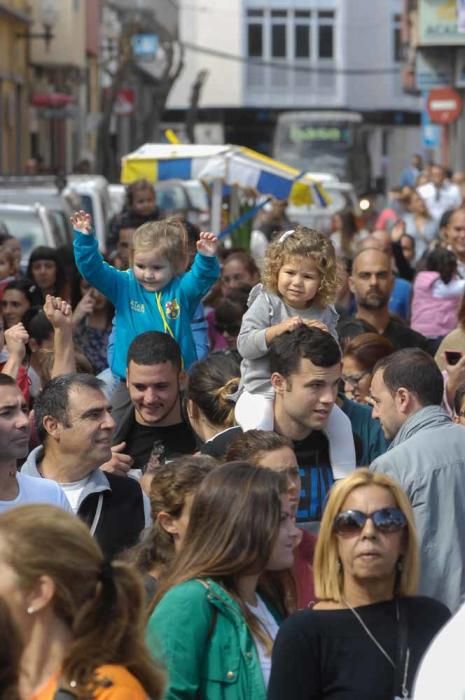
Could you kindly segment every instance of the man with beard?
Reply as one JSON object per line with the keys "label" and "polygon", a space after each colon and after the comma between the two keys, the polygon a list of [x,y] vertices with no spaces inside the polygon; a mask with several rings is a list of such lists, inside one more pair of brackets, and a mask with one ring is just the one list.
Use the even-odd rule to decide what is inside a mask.
{"label": "man with beard", "polygon": [[377,332],[390,340],[396,350],[408,347],[418,347],[428,352],[428,343],[425,337],[409,328],[401,321],[390,314],[388,306],[394,283],[391,256],[376,248],[367,248],[360,251],[354,259],[352,273],[349,282],[350,288],[355,296],[357,307],[356,318],[367,322],[376,328]]}
{"label": "man with beard", "polygon": [[156,331],[148,331],[137,336],[129,347],[127,359],[127,385],[131,403],[117,425],[114,439],[132,459],[134,468],[144,470],[151,456],[159,461],[169,461],[183,454],[193,454],[196,448],[194,435],[182,415],[181,393],[188,378],[182,367],[182,359],[178,344],[168,334]]}

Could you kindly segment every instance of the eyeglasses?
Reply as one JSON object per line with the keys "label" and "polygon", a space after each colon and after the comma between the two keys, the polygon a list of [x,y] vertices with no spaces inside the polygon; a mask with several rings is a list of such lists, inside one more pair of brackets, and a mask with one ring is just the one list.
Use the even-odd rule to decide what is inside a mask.
{"label": "eyeglasses", "polygon": [[333,529],[337,534],[344,535],[355,535],[362,531],[368,519],[372,520],[374,527],[381,532],[385,534],[394,533],[398,532],[406,526],[407,522],[406,518],[402,511],[397,508],[390,507],[377,510],[370,514],[364,513],[358,510],[350,510],[344,511],[338,514],[334,521]]}
{"label": "eyeglasses", "polygon": [[369,369],[353,375],[342,375],[342,381],[347,384],[348,384],[354,388],[358,386],[363,377],[371,373]]}

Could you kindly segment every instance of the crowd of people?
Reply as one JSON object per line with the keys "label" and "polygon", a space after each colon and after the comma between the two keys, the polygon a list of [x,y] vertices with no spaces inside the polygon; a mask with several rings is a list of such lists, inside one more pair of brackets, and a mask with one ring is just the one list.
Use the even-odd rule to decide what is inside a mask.
{"label": "crowd of people", "polygon": [[249,250],[224,247],[213,233],[203,232],[179,217],[163,218],[150,183],[144,180],[129,185],[126,205],[108,229],[109,257],[102,258],[87,212],[73,214],[74,254],[41,246],[33,250],[26,270],[20,269],[21,250],[12,230],[0,232],[0,656],[0,697],[9,700],[144,700],[391,700],[402,697],[428,700],[446,688],[448,700],[463,698],[465,679],[458,656],[464,629],[465,567],[465,216],[463,182],[436,164],[425,170],[416,156],[370,231],[348,210],[336,216],[329,236],[287,220],[285,202],[276,201],[256,220]]}

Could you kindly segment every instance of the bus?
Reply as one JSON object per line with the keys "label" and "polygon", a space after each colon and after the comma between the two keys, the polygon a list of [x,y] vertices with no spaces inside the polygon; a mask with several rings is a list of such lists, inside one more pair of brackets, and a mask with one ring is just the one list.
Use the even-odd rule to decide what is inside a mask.
{"label": "bus", "polygon": [[273,143],[273,157],[302,171],[326,173],[352,184],[359,195],[369,191],[371,182],[370,161],[366,128],[363,125],[363,116],[357,112],[330,110],[284,112],[278,116]]}

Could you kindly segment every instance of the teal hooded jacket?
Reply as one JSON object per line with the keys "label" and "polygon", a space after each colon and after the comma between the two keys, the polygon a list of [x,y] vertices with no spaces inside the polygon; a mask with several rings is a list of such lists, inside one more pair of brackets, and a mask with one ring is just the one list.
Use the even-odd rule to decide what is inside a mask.
{"label": "teal hooded jacket", "polygon": [[199,303],[220,275],[220,268],[216,256],[211,257],[197,253],[192,266],[188,272],[175,277],[158,293],[146,290],[135,277],[133,270],[120,271],[103,261],[95,236],[74,231],[74,249],[76,264],[81,275],[112,302],[116,310],[114,351],[111,368],[114,374],[124,380],[126,373],[128,347],[134,338],[141,333],[152,330],[168,333],[176,340],[180,347],[185,369],[189,368],[197,359],[195,345],[190,324]]}
{"label": "teal hooded jacket", "polygon": [[[152,654],[166,665],[168,678],[165,700],[266,700],[266,690],[257,650],[241,609],[222,587],[210,579],[195,579],[177,585],[166,593],[156,607],[149,620],[147,632],[147,643]],[[274,616],[276,611],[270,610]]]}

